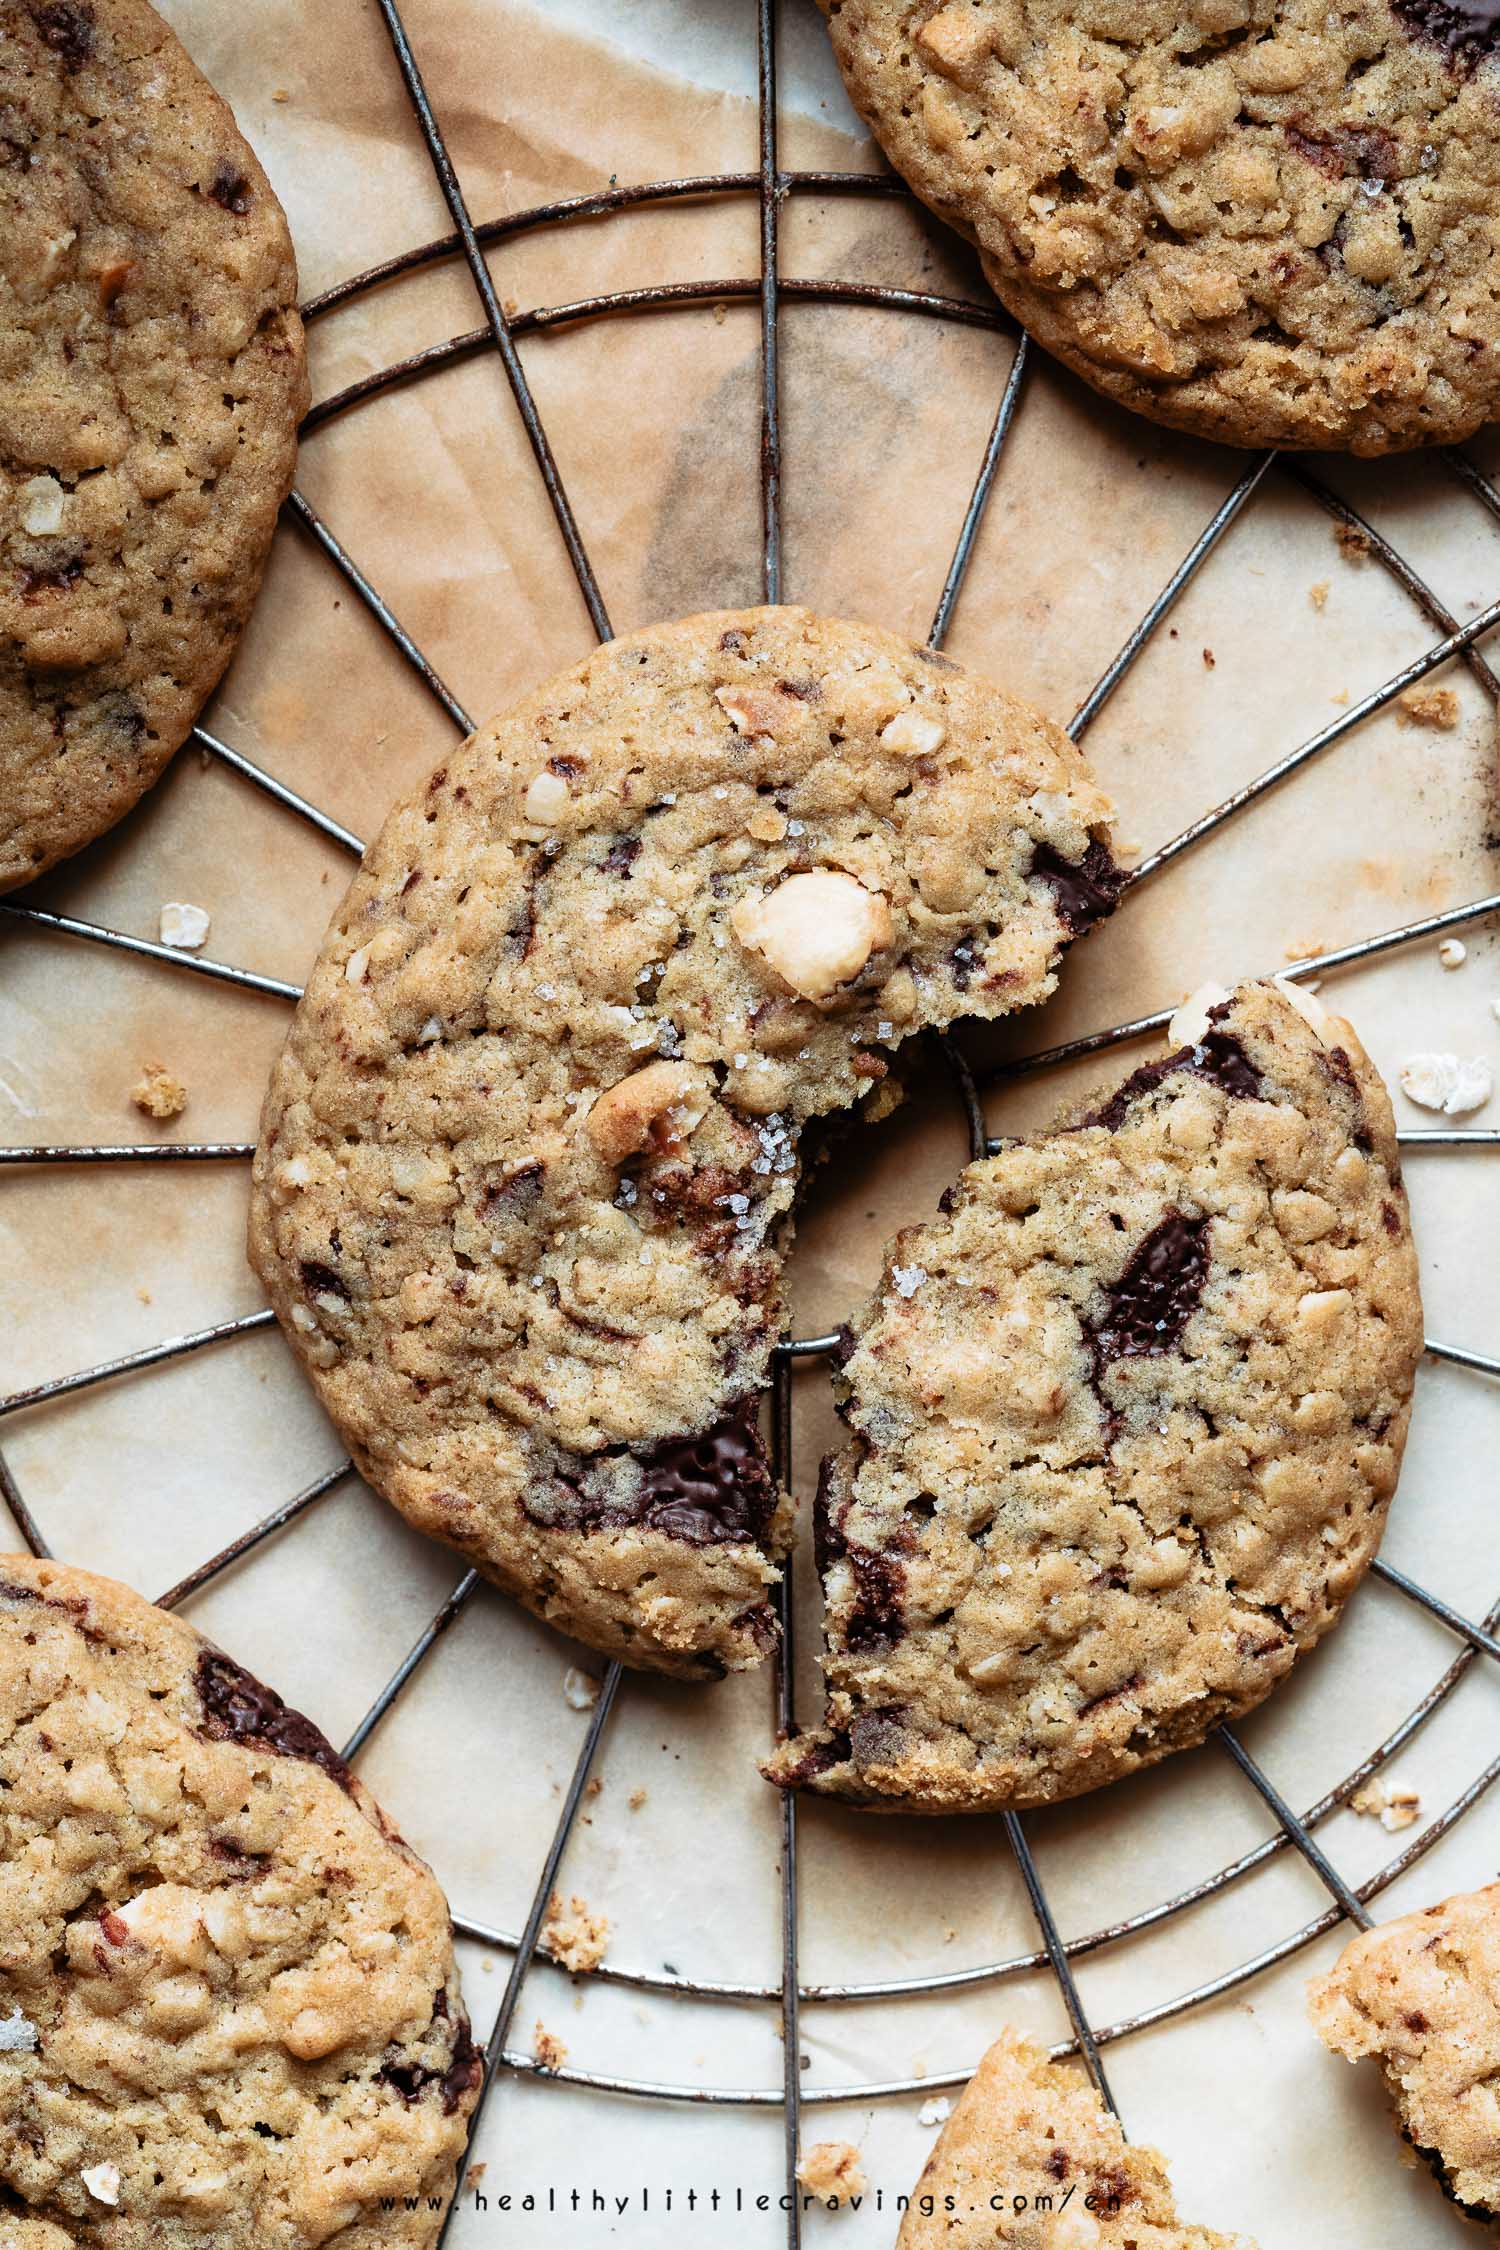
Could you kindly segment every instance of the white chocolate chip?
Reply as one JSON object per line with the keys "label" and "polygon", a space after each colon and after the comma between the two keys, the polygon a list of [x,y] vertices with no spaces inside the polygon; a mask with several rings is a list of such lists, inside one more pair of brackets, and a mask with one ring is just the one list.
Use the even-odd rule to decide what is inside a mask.
{"label": "white chocolate chip", "polygon": [[794,991],[807,1000],[824,1000],[861,971],[872,955],[890,943],[893,928],[887,902],[846,874],[824,871],[792,876],[761,899],[743,898],[729,916],[731,928],[743,947],[762,956]]}
{"label": "white chocolate chip", "polygon": [[16,2007],[8,2017],[0,2018],[0,2052],[32,2052],[38,2048],[39,2035],[35,2026]]}
{"label": "white chocolate chip", "polygon": [[1204,1036],[1210,1027],[1210,1011],[1231,999],[1231,995],[1224,987],[1210,981],[1196,988],[1181,1004],[1170,1020],[1166,1031],[1171,1048],[1196,1045]]}
{"label": "white chocolate chip", "polygon": [[1012,1653],[996,1651],[971,1661],[965,1668],[968,1677],[973,1684],[981,1688],[1005,1684],[1013,1675],[1016,1668],[1015,1658]]}
{"label": "white chocolate chip", "polygon": [[899,755],[910,756],[924,756],[936,751],[947,738],[947,727],[941,720],[911,707],[898,712],[881,730],[879,740],[885,748]]}
{"label": "white chocolate chip", "polygon": [[603,1092],[591,1106],[584,1127],[597,1153],[606,1164],[617,1165],[652,1144],[664,1152],[680,1146],[708,1112],[711,1097],[704,1073],[683,1063],[663,1060],[651,1063]]}
{"label": "white chocolate chip", "polygon": [[1422,1107],[1449,1115],[1463,1115],[1478,1109],[1491,1097],[1494,1082],[1489,1065],[1481,1058],[1463,1058],[1447,1052],[1423,1052],[1410,1056],[1401,1069],[1399,1083],[1407,1098]]}
{"label": "white chocolate chip", "polygon": [[578,1666],[570,1666],[565,1673],[562,1692],[566,1701],[573,1710],[581,1712],[590,1710],[597,1701],[600,1690],[599,1680]]}
{"label": "white chocolate chip", "polygon": [[198,950],[209,934],[210,916],[201,906],[187,902],[166,902],[160,910],[159,929],[161,942],[168,946],[185,950]]}
{"label": "white chocolate chip", "polygon": [[92,2199],[102,2204],[113,2207],[118,2205],[121,2180],[118,2168],[109,2161],[83,2170],[81,2177],[86,2190]]}
{"label": "white chocolate chip", "polygon": [[527,822],[541,826],[552,826],[569,803],[569,795],[566,782],[561,776],[545,769],[535,775],[528,786],[523,805],[524,816]]}
{"label": "white chocolate chip", "polygon": [[33,537],[57,533],[62,527],[66,495],[61,484],[49,474],[40,474],[21,484],[18,494],[21,528]]}
{"label": "white chocolate chip", "polygon": [[1454,970],[1462,966],[1467,957],[1467,949],[1461,940],[1449,937],[1441,941],[1437,949],[1438,958],[1443,970]]}

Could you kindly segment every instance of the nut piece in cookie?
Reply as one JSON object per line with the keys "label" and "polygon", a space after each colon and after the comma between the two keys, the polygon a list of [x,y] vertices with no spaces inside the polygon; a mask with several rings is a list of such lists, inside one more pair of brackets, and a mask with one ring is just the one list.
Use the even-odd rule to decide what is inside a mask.
{"label": "nut piece in cookie", "polygon": [[1255,2250],[1249,2240],[1190,2225],[1178,2218],[1164,2161],[1155,2149],[1126,2143],[1122,2131],[1078,2066],[1052,2064],[1041,2049],[1007,2028],[985,2054],[938,2139],[902,2220],[895,2250],[1147,2250]]}
{"label": "nut piece in cookie", "polygon": [[1428,2164],[1445,2193],[1478,2219],[1493,2222],[1500,2213],[1500,2127],[1493,2091],[1500,2064],[1500,1885],[1491,1885],[1395,1920],[1353,1937],[1329,1972],[1312,1982],[1308,1995],[1310,2020],[1326,2047],[1352,2061],[1374,2059],[1380,2066],[1400,2134]]}
{"label": "nut piece in cookie", "polygon": [[253,603],[294,465],[297,426],[308,396],[293,254],[282,209],[229,111],[146,0],[0,0],[0,224],[8,283],[0,307],[0,349],[6,370],[0,412],[0,892],[29,881],[106,830],[137,802],[177,750],[228,661]]}
{"label": "nut piece in cookie", "polygon": [[849,93],[889,158],[928,205],[976,244],[992,287],[1033,336],[1108,398],[1168,425],[1240,446],[1331,447],[1372,455],[1466,437],[1500,411],[1500,251],[1491,222],[1500,183],[1500,142],[1492,126],[1500,79],[1500,9],[1478,0],[1238,0],[1129,0],[820,0]]}
{"label": "nut piece in cookie", "polygon": [[892,635],[787,607],[695,617],[616,640],[475,735],[386,823],[329,932],[266,1099],[252,1201],[251,1255],[290,1338],[368,1479],[414,1523],[455,1546],[541,1616],[623,1663],[703,1679],[762,1662],[776,1635],[770,1603],[789,1513],[771,1478],[757,1412],[785,1315],[780,1282],[807,1122],[867,1101],[903,1041],[964,1016],[997,1017],[1046,998],[1068,945],[1110,908],[1123,880],[1108,852],[1109,806],[1069,738],[1011,696]]}
{"label": "nut piece in cookie", "polygon": [[[314,1725],[185,1624],[108,1579],[21,1554],[0,1561],[0,2020],[32,2033],[0,2038],[0,2206],[28,2212],[38,2246],[107,2239],[112,2249],[310,2250],[335,2238],[431,2250],[454,2186],[483,2067],[461,2004],[447,1905],[434,1879]],[[0,2217],[0,2240],[31,2242],[25,2226]]]}
{"label": "nut piece in cookie", "polygon": [[815,1517],[825,1600],[826,1723],[782,1745],[765,1768],[771,1780],[889,1809],[943,1812],[1035,1804],[1078,1794],[1199,1742],[1218,1721],[1252,1709],[1334,1623],[1377,1548],[1401,1459],[1422,1332],[1417,1271],[1388,1098],[1351,1028],[1298,988],[1267,983],[1197,993],[1173,1018],[1171,1049],[1047,1133],[1015,1140],[962,1174],[937,1217],[896,1238],[883,1287],[853,1326],[839,1377],[852,1442],[825,1463]]}

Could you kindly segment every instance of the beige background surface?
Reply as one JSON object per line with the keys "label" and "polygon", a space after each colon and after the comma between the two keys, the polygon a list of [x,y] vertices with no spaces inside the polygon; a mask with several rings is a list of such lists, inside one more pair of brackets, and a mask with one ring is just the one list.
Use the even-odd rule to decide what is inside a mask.
{"label": "beige background surface", "polygon": [[[1173,1001],[1203,976],[1265,969],[1497,889],[1494,713],[1459,669],[1461,725],[1446,734],[1375,719],[1135,899],[1075,955],[1059,1002],[1009,1037],[1018,1053]],[[1321,511],[1274,472],[1089,738],[1129,839],[1148,849],[1323,724],[1434,638],[1379,565],[1345,560]],[[540,14],[502,0],[412,0],[409,25],[478,217],[633,178],[754,166],[753,13],[743,0],[566,0]],[[479,358],[352,413],[307,440],[299,483],[477,715],[587,649],[585,619],[497,365]],[[1167,2149],[1186,2213],[1279,2250],[1458,2245],[1467,2227],[1396,2155],[1375,2085],[1318,2049],[1300,2019],[1303,1979],[1335,1949],[1328,1938],[1280,1969],[1108,2052],[1128,2130]],[[790,305],[785,318],[787,585],[791,597],[924,634],[1013,349],[1004,337],[902,315]],[[737,306],[567,328],[524,352],[617,626],[757,595],[756,313]],[[1068,717],[1240,471],[1238,459],[1128,422],[1043,365],[1032,375],[950,638],[952,652]],[[338,1447],[273,1332],[13,1420],[0,1431],[11,1467],[57,1551],[155,1593],[336,1459]],[[563,1880],[611,1918],[616,1963],[770,1984],[778,1973],[776,1802],[752,1769],[770,1719],[762,1676],[699,1692],[628,1681]],[[307,293],[446,228],[375,11],[360,0],[171,0],[168,14],[235,106],[289,208]],[[242,1255],[243,1168],[0,1174],[0,1389],[9,1390],[257,1305]],[[573,1650],[485,1592],[372,1741],[361,1765],[467,1915],[518,1928],[584,1724],[561,1694]],[[285,1009],[81,943],[0,932],[0,1135],[13,1142],[144,1138],[127,1089],[155,1056],[191,1086],[182,1135],[247,1139]],[[778,2113],[665,2107],[507,2078],[480,2139],[492,2209],[461,2222],[461,2244],[779,2244],[781,2218],[683,2212],[688,2185],[780,2193]],[[284,528],[256,619],[209,723],[365,836],[453,738],[449,724],[321,556]],[[153,938],[162,900],[203,903],[214,957],[300,980],[347,875],[347,861],[274,806],[190,750],[130,821],[46,885],[41,902]],[[459,1575],[352,1481],[191,1607],[190,1615],[342,1738]],[[1030,1948],[1035,1938],[998,1823],[920,1826],[805,1809],[803,1975],[814,1982],[938,1974]],[[1260,1803],[1213,1750],[1028,1824],[1063,1930],[1090,1930],[1203,1877],[1269,1831]],[[1444,1671],[1456,1644],[1376,1584],[1244,1736],[1293,1803],[1307,1805],[1377,1743]],[[1492,1527],[1498,1398],[1485,1377],[1428,1362],[1387,1554],[1476,1617],[1500,1591]],[[581,2068],[718,2088],[780,2085],[774,2009],[700,2004],[536,1972],[512,2043],[545,2021]],[[873,1275],[884,1235],[931,1204],[963,1153],[952,1107],[937,1098],[872,1133],[814,1205],[795,1264],[799,1327],[838,1319]],[[756,208],[744,198],[523,236],[496,255],[501,294],[523,308],[648,281],[753,274]],[[805,2009],[806,2088],[963,2073],[1002,2019],[1061,2035],[1056,1991],[1033,1976],[939,1998]],[[1311,1920],[1324,1902],[1312,1873],[1285,1853],[1215,1902],[1080,1964],[1084,2002],[1100,2024],[1212,1978]],[[1331,984],[1387,1072],[1420,1047],[1500,1058],[1495,940],[1480,927],[1455,975],[1423,944]],[[1483,1349],[1500,1339],[1495,1150],[1412,1157],[1430,1334]],[[1435,460],[1329,470],[1464,618],[1500,589],[1500,533]],[[785,222],[785,270],[975,291],[967,255],[904,206],[800,200]],[[450,265],[369,296],[314,331],[316,395],[478,321],[468,276]],[[887,2207],[808,2221],[808,2241],[881,2246],[934,2137],[910,2098],[808,2111],[809,2137],[852,2137]],[[1478,1664],[1394,1765],[1433,1818],[1484,1768],[1500,1713],[1500,1681]],[[864,165],[809,0],[787,0],[784,163]],[[1377,1909],[1386,1914],[1497,1874],[1500,1799],[1480,1805]],[[498,2218],[502,2174],[518,2188],[633,2195],[627,2215]],[[1321,1833],[1342,1870],[1360,1877],[1410,1841],[1342,1812]],[[992,1129],[1044,1116],[1070,1088],[1051,1075],[992,1096]],[[800,1485],[828,1431],[823,1376],[799,1378]],[[482,2032],[507,1964],[472,1957],[466,1987]]]}

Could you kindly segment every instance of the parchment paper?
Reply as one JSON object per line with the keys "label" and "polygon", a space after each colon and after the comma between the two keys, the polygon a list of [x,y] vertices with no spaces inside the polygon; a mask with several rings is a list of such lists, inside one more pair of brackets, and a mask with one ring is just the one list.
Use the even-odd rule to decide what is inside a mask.
{"label": "parchment paper", "polygon": [[[1457,667],[1460,725],[1438,733],[1379,717],[1150,887],[1074,954],[1059,1001],[1001,1042],[1018,1053],[1170,1003],[1203,977],[1261,971],[1495,889],[1493,712]],[[1093,730],[1088,747],[1121,806],[1121,837],[1150,848],[1311,733],[1436,637],[1376,563],[1347,560],[1318,508],[1274,473]],[[621,180],[755,166],[753,21],[736,0],[563,0],[542,14],[506,0],[411,0],[408,24],[478,218]],[[298,481],[475,715],[586,652],[589,629],[498,366],[483,357],[392,394],[308,439]],[[1331,1937],[1221,1999],[1107,2050],[1129,2133],[1167,2149],[1185,2213],[1278,2250],[1462,2244],[1467,2227],[1398,2156],[1374,2081],[1325,2056],[1301,2022],[1302,1983],[1336,1948]],[[564,329],[525,345],[527,364],[617,626],[758,595],[756,311],[736,305]],[[908,315],[789,305],[784,322],[788,595],[924,635],[1013,351],[1007,338]],[[1127,420],[1042,363],[1029,381],[949,647],[1066,720],[1240,472],[1242,460]],[[155,1593],[338,1459],[338,1446],[273,1331],[16,1419],[0,1432],[18,1483],[58,1552]],[[777,1803],[753,1770],[771,1715],[764,1675],[697,1692],[629,1680],[562,1881],[612,1921],[612,1962],[769,1985],[778,1977]],[[285,1008],[74,941],[0,934],[0,1133],[13,1142],[250,1137]],[[168,15],[235,107],[289,208],[307,294],[447,227],[375,10],[357,0],[170,0]],[[585,1723],[561,1692],[575,1651],[485,1591],[371,1740],[361,1766],[468,1917],[519,1928]],[[486,2167],[461,2245],[779,2244],[780,2113],[630,2102],[547,2082],[503,2080],[475,2152]],[[6,1391],[257,1306],[242,1254],[243,1166],[4,1174],[0,1246]],[[210,725],[364,835],[453,740],[451,725],[324,560],[290,527]],[[166,899],[211,910],[210,955],[299,981],[349,872],[341,854],[192,750],[128,822],[42,887],[38,901],[153,938]],[[341,1739],[455,1582],[460,1568],[351,1481],[193,1605],[189,1614]],[[1036,1939],[999,1824],[874,1821],[809,1803],[802,1812],[803,1978],[815,1984],[940,1973],[1030,1949]],[[1207,1875],[1271,1830],[1250,1789],[1212,1748],[1027,1824],[1063,1931],[1090,1931]],[[1438,1680],[1457,1644],[1376,1583],[1243,1736],[1294,1805],[1310,1805]],[[545,2023],[578,2068],[705,2088],[780,2087],[775,2009],[652,1996],[538,1969],[525,1990],[511,2044]],[[1491,1530],[1497,1400],[1485,1377],[1429,1362],[1386,1553],[1474,1617],[1499,1593]],[[875,1273],[882,1238],[931,1206],[964,1153],[952,1103],[934,1097],[854,1143],[840,1194],[819,1188],[795,1260],[802,1330],[840,1319]],[[501,294],[523,308],[655,280],[754,274],[756,209],[748,198],[523,235],[496,254]],[[804,2008],[805,2088],[964,2072],[1003,2020],[1063,2036],[1057,1992],[1040,1974],[937,1998]],[[1079,1964],[1095,2024],[1165,2000],[1288,1937],[1326,1903],[1313,1874],[1286,1852],[1209,1904]],[[1494,937],[1477,927],[1454,974],[1427,942],[1329,984],[1389,1075],[1416,1048],[1500,1057]],[[1482,1349],[1500,1339],[1493,1153],[1414,1154],[1410,1171],[1432,1335]],[[1500,535],[1436,460],[1327,469],[1465,619],[1500,586]],[[983,294],[968,254],[907,207],[849,199],[789,206],[784,268]],[[313,331],[316,395],[479,321],[467,275],[449,264],[362,299]],[[884,2246],[933,2138],[916,2097],[808,2111],[805,2137],[855,2140],[873,2191],[863,2210],[809,2218],[807,2241]],[[787,0],[784,164],[876,167],[844,104],[810,0]],[[1483,1770],[1500,1716],[1500,1683],[1479,1665],[1394,1764],[1433,1818]],[[1377,1908],[1389,1914],[1496,1875],[1500,1805],[1485,1799]],[[1321,1834],[1340,1868],[1358,1878],[1410,1841],[1343,1812]],[[179,1125],[150,1127],[127,1102],[143,1061],[160,1058],[191,1088]],[[994,1129],[1043,1118],[1089,1073],[1021,1080],[989,1101]],[[823,1376],[799,1378],[799,1486],[830,1433]],[[468,2000],[483,2031],[509,1964],[465,1948]],[[564,2199],[558,2212],[501,2217],[504,2189]],[[810,1597],[800,1707],[816,1709]]]}

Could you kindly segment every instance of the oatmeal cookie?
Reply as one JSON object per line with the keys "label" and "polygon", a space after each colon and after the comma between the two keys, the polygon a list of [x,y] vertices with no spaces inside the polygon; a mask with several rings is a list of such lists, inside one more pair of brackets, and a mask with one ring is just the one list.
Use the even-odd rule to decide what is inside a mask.
{"label": "oatmeal cookie", "polygon": [[1417,1270],[1388,1097],[1350,1026],[1295,989],[1251,984],[1188,1002],[1172,1027],[1176,1046],[1051,1133],[1012,1141],[962,1174],[939,1217],[898,1236],[877,1295],[851,1333],[840,1380],[853,1443],[826,1463],[817,1516],[826,1609],[828,1712],[824,1730],[783,1744],[767,1766],[771,1779],[893,1809],[936,1812],[1030,1805],[1077,1794],[1199,1742],[1214,1724],[1252,1708],[1334,1622],[1376,1549],[1399,1467],[1422,1336]]}
{"label": "oatmeal cookie", "polygon": [[1485,0],[1053,0],[821,0],[849,91],[889,157],[923,199],[976,243],[996,294],[1038,340],[1108,397],[1167,424],[1239,446],[1336,447],[1367,455],[1466,438],[1500,408],[1500,251],[1492,221],[1500,191],[1500,8]]}
{"label": "oatmeal cookie", "polygon": [[106,2242],[115,2250],[307,2250],[333,2239],[354,2250],[420,2250],[436,2241],[482,2071],[460,2000],[446,1904],[435,1880],[315,1727],[193,1630],[113,1581],[24,1555],[1,1555],[0,1573],[0,2242],[27,2250]]}
{"label": "oatmeal cookie", "polygon": [[997,1016],[1047,995],[1068,940],[1110,908],[1121,881],[1103,838],[1109,809],[1068,737],[1010,696],[891,635],[785,608],[697,617],[616,640],[473,736],[386,824],[334,921],[269,1088],[253,1182],[250,1253],[290,1338],[365,1476],[415,1524],[454,1545],[540,1615],[625,1663],[700,1677],[760,1661],[775,1635],[767,1597],[784,1528],[755,1416],[784,1314],[779,1279],[805,1123],[868,1096],[903,1040],[964,1015]]}
{"label": "oatmeal cookie", "polygon": [[1474,2217],[1500,2229],[1500,2112],[1495,2095],[1500,2073],[1500,1885],[1490,1885],[1354,1936],[1332,1969],[1309,1988],[1309,2010],[1314,2027],[1328,2049],[1353,2061],[1374,2057],[1380,2066],[1400,2131],[1430,2166],[1444,2191]]}
{"label": "oatmeal cookie", "polygon": [[228,109],[145,0],[0,0],[0,892],[27,882],[117,822],[157,777],[185,737],[228,660],[258,589],[278,510],[290,486],[307,385],[294,260],[283,213]]}
{"label": "oatmeal cookie", "polygon": [[1039,2048],[1007,2029],[983,2057],[928,2160],[903,2218],[895,2250],[1114,2250],[1255,2250],[1250,2241],[1186,2224],[1178,2219],[1164,2161],[1154,2149],[1126,2144],[1122,2131],[1078,2067],[1053,2064]]}

